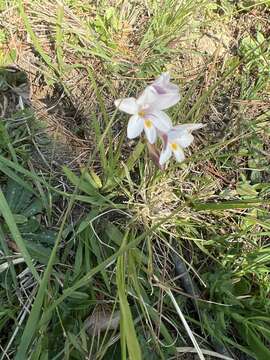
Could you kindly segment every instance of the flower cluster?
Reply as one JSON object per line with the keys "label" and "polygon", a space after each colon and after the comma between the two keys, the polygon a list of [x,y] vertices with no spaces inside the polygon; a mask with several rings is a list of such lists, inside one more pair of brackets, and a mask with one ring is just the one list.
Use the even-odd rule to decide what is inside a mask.
{"label": "flower cluster", "polygon": [[204,124],[186,124],[173,126],[170,118],[163,110],[167,109],[176,104],[180,99],[179,89],[177,85],[171,83],[169,73],[163,73],[160,77],[155,80],[151,85],[147,86],[137,100],[133,97],[115,100],[115,105],[118,109],[131,115],[128,123],[127,132],[128,139],[136,138],[144,131],[146,137],[150,145],[150,150],[159,136],[162,141],[163,147],[158,160],[159,166],[162,167],[169,159],[173,154],[179,163],[185,159],[183,149],[189,146],[193,140],[192,131],[202,128]]}

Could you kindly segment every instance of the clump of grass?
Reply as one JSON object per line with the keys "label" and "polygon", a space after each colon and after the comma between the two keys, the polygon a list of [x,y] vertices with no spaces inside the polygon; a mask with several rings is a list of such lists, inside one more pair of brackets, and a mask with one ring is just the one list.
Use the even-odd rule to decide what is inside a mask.
{"label": "clump of grass", "polygon": [[[193,41],[196,54],[204,59],[198,63],[199,71],[187,76],[174,64],[182,64],[186,54],[181,44],[187,43],[187,34],[193,34],[195,39],[203,37],[213,18],[233,28],[236,19],[253,18],[255,10],[259,21],[264,22],[267,4],[248,6],[225,1],[215,3],[165,0],[161,9],[158,1],[134,4],[124,1],[120,4],[103,0],[98,6],[82,1],[59,3],[34,1],[27,7],[21,0],[14,9],[6,9],[15,21],[8,27],[5,17],[2,21],[14,41],[27,43],[26,52],[16,52],[16,60],[24,69],[29,62],[32,71],[26,73],[34,90],[26,103],[16,83],[1,82],[1,106],[17,101],[11,112],[3,112],[0,137],[1,205],[0,249],[1,253],[0,274],[0,322],[2,359],[42,359],[44,355],[51,359],[119,359],[176,359],[180,354],[196,352],[201,360],[208,357],[265,359],[269,358],[269,183],[269,171],[266,160],[269,141],[265,104],[269,83],[265,74],[269,57],[267,33],[261,28],[242,31],[241,36],[233,39],[225,56],[217,47],[202,55],[202,42]],[[165,69],[171,69],[177,83],[182,83],[182,101],[171,113],[174,123],[203,121],[208,126],[201,134],[186,161],[179,165],[171,164],[165,172],[156,169],[149,159],[143,142],[126,144],[125,131],[126,118],[113,108],[113,98],[125,95],[136,95],[145,84]],[[46,147],[37,142],[45,135],[38,125],[42,117],[43,124],[60,121],[58,137],[72,142],[76,160],[71,165],[63,155],[64,167],[55,169],[54,157],[57,151],[57,142],[49,160],[45,157]],[[41,92],[52,99],[50,107],[42,98]],[[16,21],[22,32],[16,34]],[[48,131],[45,138],[50,140],[52,133]],[[238,42],[239,48],[230,47]]]}

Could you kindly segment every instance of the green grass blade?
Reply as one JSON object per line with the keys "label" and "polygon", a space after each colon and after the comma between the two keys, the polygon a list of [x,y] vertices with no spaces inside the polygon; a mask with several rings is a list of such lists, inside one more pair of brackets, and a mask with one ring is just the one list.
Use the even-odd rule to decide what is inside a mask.
{"label": "green grass blade", "polygon": [[9,255],[10,257],[10,252],[7,245],[5,235],[2,229],[1,224],[0,227],[0,243],[5,255],[7,259],[8,265],[9,263],[12,278],[13,282],[13,283],[16,289],[18,286],[18,281],[17,283],[16,273],[15,271],[13,262],[10,260]]}
{"label": "green grass blade", "polygon": [[40,278],[32,262],[31,256],[30,255],[21,236],[20,232],[17,226],[13,215],[11,211],[4,195],[1,188],[0,189],[0,213],[2,213],[2,215],[10,231],[12,236],[22,255],[28,267],[31,271],[33,275],[38,282],[40,281]]}
{"label": "green grass blade", "polygon": [[57,299],[54,302],[46,311],[44,314],[42,323],[47,321],[47,319],[51,316],[51,312],[60,304],[67,298],[73,294],[76,290],[89,283],[90,279],[102,270],[107,268],[110,265],[120,256],[129,250],[137,247],[145,238],[147,236],[151,234],[159,228],[162,224],[166,223],[171,216],[173,216],[183,209],[186,205],[186,202],[173,211],[172,214],[164,218],[154,225],[148,230],[129,242],[129,243],[124,245],[116,252],[86,274],[72,286],[64,290],[63,294]]}
{"label": "green grass blade", "polygon": [[54,70],[55,73],[59,75],[58,71],[54,65],[53,64],[50,57],[46,54],[41,45],[39,41],[32,28],[28,18],[25,12],[23,2],[22,0],[18,0],[18,5],[19,13],[24,23],[26,29],[31,39],[36,50],[47,65],[49,67]]}
{"label": "green grass blade", "polygon": [[129,304],[126,295],[127,292],[125,288],[125,259],[123,255],[118,258],[117,264],[116,275],[116,280],[118,289],[118,293],[120,305],[121,319],[121,337],[122,355],[122,359],[125,360],[125,347],[127,346],[130,359],[133,360],[142,360],[141,352],[135,329]]}
{"label": "green grass blade", "polygon": [[256,334],[256,333],[249,328],[247,328],[243,331],[245,332],[247,341],[250,347],[250,350],[254,352],[257,360],[270,359],[270,352],[269,348],[267,348]]}
{"label": "green grass blade", "polygon": [[250,208],[261,207],[262,205],[266,205],[270,203],[270,200],[251,199],[253,200],[236,200],[213,203],[195,203],[191,204],[191,207],[199,211],[209,210],[212,211],[218,211],[234,209],[241,209]]}
{"label": "green grass blade", "polygon": [[19,176],[14,172],[10,170],[7,166],[4,166],[1,162],[1,158],[0,161],[0,171],[1,171],[5,174],[10,178],[17,182],[20,185],[24,188],[28,190],[30,192],[37,196],[38,196],[37,192],[35,192],[33,188],[25,181]]}

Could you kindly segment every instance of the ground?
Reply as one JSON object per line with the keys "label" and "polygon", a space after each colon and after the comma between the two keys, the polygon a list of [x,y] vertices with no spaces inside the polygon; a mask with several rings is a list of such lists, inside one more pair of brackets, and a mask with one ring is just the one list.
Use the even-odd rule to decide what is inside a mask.
{"label": "ground", "polygon": [[[270,143],[269,117],[270,11],[269,1],[228,1],[171,0],[129,1],[103,0],[92,2],[82,0],[52,1],[0,1],[0,280],[0,359],[242,359],[270,359],[269,237]],[[115,110],[114,99],[136,95],[164,71],[169,71],[173,82],[180,87],[181,101],[168,112],[174,124],[202,122],[206,127],[194,133],[195,141],[185,152],[186,160],[179,164],[172,161],[161,171],[152,161],[144,138],[128,140],[126,134],[128,115]]]}

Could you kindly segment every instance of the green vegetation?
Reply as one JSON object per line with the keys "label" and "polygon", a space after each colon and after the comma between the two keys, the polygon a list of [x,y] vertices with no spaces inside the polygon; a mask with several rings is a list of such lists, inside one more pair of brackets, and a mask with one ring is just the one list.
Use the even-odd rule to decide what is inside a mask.
{"label": "green vegetation", "polygon": [[[269,1],[199,1],[195,0],[101,1],[68,0],[63,2],[33,0],[0,1],[0,205],[0,359],[32,360],[59,359],[198,359],[270,359],[270,238],[269,102],[270,79]],[[142,89],[163,71],[170,71],[174,83],[180,86],[182,99],[169,113],[174,123],[204,122],[207,126],[196,134],[196,141],[182,164],[171,162],[165,171],[158,170],[150,159],[144,139],[129,141],[126,137],[127,115],[116,110],[113,103],[116,98],[138,95]]]}

